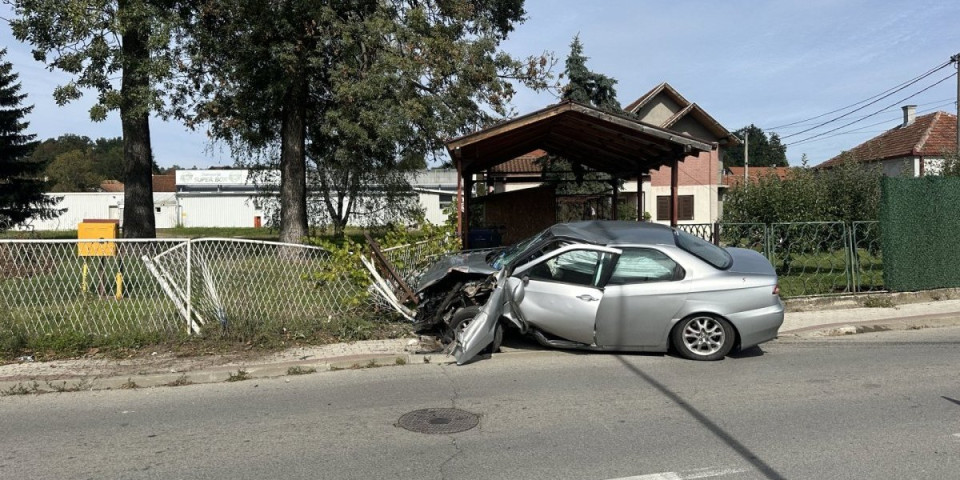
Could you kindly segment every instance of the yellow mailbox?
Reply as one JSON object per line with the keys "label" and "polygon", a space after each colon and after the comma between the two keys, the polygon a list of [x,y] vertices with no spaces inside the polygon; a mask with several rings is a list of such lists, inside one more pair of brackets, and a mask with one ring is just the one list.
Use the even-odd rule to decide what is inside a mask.
{"label": "yellow mailbox", "polygon": [[[119,235],[119,222],[116,220],[94,220],[86,219],[78,225],[78,239],[83,240],[97,240],[116,239]],[[78,242],[78,255],[82,257],[109,257],[116,256],[117,247],[115,242]]]}
{"label": "yellow mailbox", "polygon": [[[106,257],[117,257],[117,245],[115,241],[119,236],[119,222],[115,220],[94,220],[86,219],[78,225],[78,240],[98,240],[78,242],[78,255],[84,259],[81,276],[81,289],[84,293],[89,291],[89,283],[91,275],[91,268],[87,263],[87,257],[98,257],[100,261],[93,264],[94,285],[101,295],[106,295],[108,289],[104,275],[108,277],[113,274],[107,271]],[[115,298],[120,301],[123,297],[123,282],[122,261],[118,259],[110,264],[118,269],[115,274]]]}

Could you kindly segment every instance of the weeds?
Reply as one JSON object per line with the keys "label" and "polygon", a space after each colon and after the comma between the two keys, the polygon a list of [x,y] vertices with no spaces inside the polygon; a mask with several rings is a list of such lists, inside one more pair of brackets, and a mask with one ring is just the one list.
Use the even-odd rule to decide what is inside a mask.
{"label": "weeds", "polygon": [[892,308],[897,307],[895,303],[891,298],[883,296],[878,296],[876,297],[871,297],[864,299],[862,303],[863,307],[868,308]]}
{"label": "weeds", "polygon": [[395,364],[400,366],[408,364],[406,358],[402,357],[397,357],[395,361]]}
{"label": "weeds", "polygon": [[304,375],[309,374],[316,373],[316,368],[310,367],[294,366],[287,369],[287,375],[291,376],[296,375]]}
{"label": "weeds", "polygon": [[140,388],[140,386],[130,378],[128,378],[127,381],[120,385],[119,389],[135,389]]}
{"label": "weeds", "polygon": [[39,387],[38,382],[34,381],[31,384],[25,385],[18,383],[6,390],[0,391],[0,396],[11,396],[44,393]]}
{"label": "weeds", "polygon": [[166,386],[176,387],[177,386],[184,386],[193,384],[193,382],[189,380],[186,374],[181,374],[177,379],[173,381],[166,384]]}
{"label": "weeds", "polygon": [[248,380],[251,378],[248,372],[242,369],[238,369],[236,374],[230,372],[228,379],[225,381],[230,382],[236,382]]}
{"label": "weeds", "polygon": [[51,390],[58,393],[75,392],[86,390],[93,390],[93,382],[84,377],[82,378],[76,383],[72,385],[68,385],[66,381],[57,384],[47,381],[46,384]]}

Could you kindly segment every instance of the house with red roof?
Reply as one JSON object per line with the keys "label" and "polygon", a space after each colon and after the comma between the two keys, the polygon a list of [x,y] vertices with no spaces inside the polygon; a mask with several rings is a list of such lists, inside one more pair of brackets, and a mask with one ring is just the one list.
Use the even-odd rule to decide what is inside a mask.
{"label": "house with red roof", "polygon": [[754,184],[765,178],[774,177],[784,181],[793,167],[725,167],[723,175],[722,184],[726,187],[734,187],[745,183]]}
{"label": "house with red roof", "polygon": [[949,113],[940,111],[916,117],[914,105],[903,106],[903,120],[901,124],[869,140],[818,165],[817,168],[828,169],[838,165],[845,161],[852,161],[868,164],[879,164],[886,176],[907,176],[916,177],[940,173],[944,158],[957,153],[957,117]]}

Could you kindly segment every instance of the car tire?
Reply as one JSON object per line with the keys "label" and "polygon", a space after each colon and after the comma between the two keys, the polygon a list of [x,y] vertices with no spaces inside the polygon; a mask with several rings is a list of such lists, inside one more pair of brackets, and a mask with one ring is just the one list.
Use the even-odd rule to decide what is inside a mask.
{"label": "car tire", "polygon": [[[469,306],[457,310],[451,319],[449,333],[450,342],[455,342],[458,333],[464,329],[469,323],[481,310],[481,306]],[[503,325],[498,322],[495,328],[493,342],[484,349],[481,353],[495,353],[499,351],[502,343],[503,333]]]}
{"label": "car tire", "polygon": [[716,316],[704,314],[698,314],[687,317],[678,323],[671,334],[672,344],[676,351],[685,358],[702,361],[713,361],[722,359],[731,351],[736,341],[736,333],[728,321]]}

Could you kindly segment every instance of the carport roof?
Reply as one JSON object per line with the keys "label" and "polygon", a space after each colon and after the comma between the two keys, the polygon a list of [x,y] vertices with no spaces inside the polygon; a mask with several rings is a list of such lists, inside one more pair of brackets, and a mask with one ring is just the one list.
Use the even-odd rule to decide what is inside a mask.
{"label": "carport roof", "polygon": [[570,101],[565,101],[534,112],[446,142],[450,155],[459,165],[464,176],[482,171],[539,148],[597,170],[619,177],[634,177],[688,156],[715,149],[714,145],[684,134],[646,124],[628,116],[609,113],[590,106]]}

